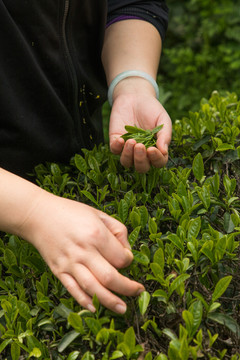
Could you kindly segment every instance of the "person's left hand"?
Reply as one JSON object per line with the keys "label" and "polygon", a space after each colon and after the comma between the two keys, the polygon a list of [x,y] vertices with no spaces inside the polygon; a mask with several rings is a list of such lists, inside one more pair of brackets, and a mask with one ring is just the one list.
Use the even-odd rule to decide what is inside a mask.
{"label": "person's left hand", "polygon": [[[161,167],[165,166],[168,160],[168,147],[171,141],[172,129],[171,119],[164,108],[156,98],[154,92],[145,85],[145,88],[141,87],[142,84],[141,79],[134,79],[134,85],[139,82],[139,87],[134,90],[133,84],[129,87],[126,80],[122,81],[121,88],[119,83],[114,99],[113,105],[110,118],[109,132],[110,146],[111,151],[115,154],[121,154],[120,161],[123,166],[128,168],[134,165],[136,170],[141,173],[145,173],[149,170],[151,165],[155,167]],[[156,147],[149,147],[147,150],[144,145],[139,143],[137,144],[135,140],[130,139],[125,142],[121,135],[126,134],[125,125],[130,125],[139,127],[145,129],[152,129],[163,123],[162,129],[158,132]]]}

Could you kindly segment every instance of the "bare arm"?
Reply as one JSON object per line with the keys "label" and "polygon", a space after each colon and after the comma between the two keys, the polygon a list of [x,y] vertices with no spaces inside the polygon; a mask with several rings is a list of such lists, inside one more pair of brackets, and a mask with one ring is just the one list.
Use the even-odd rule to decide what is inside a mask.
{"label": "bare arm", "polygon": [[19,177],[0,168],[0,229],[20,236],[31,243],[36,247],[51,269],[75,299],[83,306],[94,312],[92,297],[96,293],[101,303],[113,311],[120,313],[124,313],[126,309],[125,303],[111,291],[128,296],[136,295],[144,289],[142,285],[121,275],[116,269],[128,266],[133,258],[127,239],[127,231],[124,225],[102,212],[83,204],[56,196]]}
{"label": "bare arm", "polygon": [[[165,166],[168,158],[168,146],[171,140],[171,121],[168,115],[160,103],[156,100],[154,88],[147,80],[135,77],[122,80],[116,87],[113,94],[113,106],[110,121],[109,136],[110,134],[110,147],[113,153],[121,153],[121,163],[127,167],[134,165],[139,172],[147,172],[151,164],[157,167]],[[121,21],[110,25],[106,32],[102,55],[102,59],[108,84],[120,73],[127,70],[141,70],[156,78],[160,58],[161,48],[161,39],[159,33],[153,25],[145,21],[136,19]],[[135,125],[147,129],[153,128],[158,125],[163,124],[165,125],[159,134],[156,148],[151,147],[146,151],[145,147],[141,144],[136,144],[134,140],[128,140],[125,145],[123,139],[119,137],[125,132],[124,125]]]}

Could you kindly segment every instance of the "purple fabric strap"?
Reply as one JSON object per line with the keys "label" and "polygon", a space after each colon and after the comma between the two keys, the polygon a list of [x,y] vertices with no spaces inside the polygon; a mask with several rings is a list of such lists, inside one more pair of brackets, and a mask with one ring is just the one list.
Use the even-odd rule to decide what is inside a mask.
{"label": "purple fabric strap", "polygon": [[116,22],[123,21],[121,20],[134,19],[141,19],[140,17],[132,15],[123,15],[119,16],[113,19],[106,24],[106,28],[110,26],[112,24]]}

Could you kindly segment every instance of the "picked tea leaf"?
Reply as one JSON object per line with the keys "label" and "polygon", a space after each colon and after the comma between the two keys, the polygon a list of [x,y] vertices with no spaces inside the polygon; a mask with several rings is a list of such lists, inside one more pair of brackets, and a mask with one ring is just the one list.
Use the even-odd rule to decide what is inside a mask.
{"label": "picked tea leaf", "polygon": [[146,148],[153,146],[157,145],[156,144],[157,139],[155,134],[159,131],[160,131],[163,126],[164,125],[160,125],[151,130],[144,130],[144,129],[133,126],[126,125],[124,129],[128,132],[124,134],[121,137],[126,141],[129,139],[134,139],[137,143],[141,143],[145,145]]}

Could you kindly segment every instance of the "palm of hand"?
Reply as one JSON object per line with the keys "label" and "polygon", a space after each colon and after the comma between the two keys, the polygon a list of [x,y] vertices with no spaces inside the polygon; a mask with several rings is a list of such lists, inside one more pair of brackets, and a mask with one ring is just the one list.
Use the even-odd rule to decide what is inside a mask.
{"label": "palm of hand", "polygon": [[[162,167],[167,163],[168,157],[168,146],[171,140],[171,134],[172,130],[171,121],[167,113],[158,100],[152,96],[146,95],[137,96],[129,95],[127,96],[119,96],[115,101],[112,110],[110,121],[109,134],[111,151],[116,154],[121,154],[120,160],[123,166],[128,167],[134,165],[137,171],[142,172],[148,171],[151,165],[158,167]],[[161,124],[163,124],[162,130],[158,133],[158,137],[156,147],[151,147],[147,149],[142,144],[138,144],[132,139],[126,141],[126,144],[121,137],[125,132],[125,126],[128,125],[136,126],[145,129],[152,129]]]}

